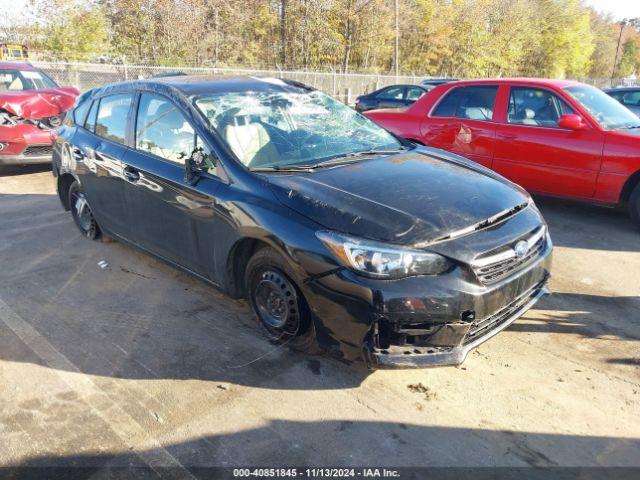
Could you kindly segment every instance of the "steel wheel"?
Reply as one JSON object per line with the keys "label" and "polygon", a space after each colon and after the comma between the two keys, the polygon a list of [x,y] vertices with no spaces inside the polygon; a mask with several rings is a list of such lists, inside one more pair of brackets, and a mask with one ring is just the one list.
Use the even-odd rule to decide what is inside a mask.
{"label": "steel wheel", "polygon": [[69,190],[69,204],[74,221],[76,225],[83,235],[92,240],[98,238],[100,234],[100,230],[94,217],[85,195],[81,190],[78,183],[74,181]]}
{"label": "steel wheel", "polygon": [[269,268],[262,271],[257,281],[252,289],[251,296],[260,320],[264,328],[274,337],[281,338],[288,335],[295,336],[298,330],[300,315],[296,290],[292,283],[288,280],[284,274],[273,268]]}

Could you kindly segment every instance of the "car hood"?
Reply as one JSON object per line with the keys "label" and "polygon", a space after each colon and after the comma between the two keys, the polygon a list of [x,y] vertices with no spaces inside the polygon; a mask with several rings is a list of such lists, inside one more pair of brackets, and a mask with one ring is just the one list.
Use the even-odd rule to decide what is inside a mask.
{"label": "car hood", "polygon": [[60,89],[50,89],[7,92],[0,93],[0,108],[14,115],[27,119],[39,119],[59,115],[72,107],[78,92],[74,89],[58,88]]}
{"label": "car hood", "polygon": [[276,196],[282,203],[326,228],[362,237],[403,245],[417,245],[441,240],[464,229],[479,225],[498,216],[508,215],[529,204],[529,196],[524,190],[481,166],[465,159],[445,152],[422,147],[418,150],[363,161],[358,163],[293,175],[269,175],[268,180]]}

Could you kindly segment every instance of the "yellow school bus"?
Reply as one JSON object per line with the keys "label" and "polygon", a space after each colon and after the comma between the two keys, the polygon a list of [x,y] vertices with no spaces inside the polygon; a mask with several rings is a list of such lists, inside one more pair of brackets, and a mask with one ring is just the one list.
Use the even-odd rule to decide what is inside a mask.
{"label": "yellow school bus", "polygon": [[0,43],[0,60],[5,61],[28,61],[28,51],[27,47],[23,45],[17,44]]}

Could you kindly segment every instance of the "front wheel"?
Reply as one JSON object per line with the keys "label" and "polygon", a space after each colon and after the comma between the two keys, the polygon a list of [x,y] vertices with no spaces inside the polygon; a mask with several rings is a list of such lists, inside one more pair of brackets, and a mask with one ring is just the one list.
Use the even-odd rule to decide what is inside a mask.
{"label": "front wheel", "polygon": [[629,200],[629,212],[632,220],[636,227],[640,228],[640,182],[635,188],[632,193]]}
{"label": "front wheel", "polygon": [[80,185],[76,180],[70,187],[68,192],[69,204],[73,219],[77,227],[84,236],[92,240],[100,238],[101,234],[100,229],[94,217],[85,195]]}
{"label": "front wheel", "polygon": [[278,343],[285,343],[299,350],[310,352],[317,352],[315,333],[307,304],[301,292],[293,280],[289,267],[284,259],[274,250],[270,248],[262,248],[248,262],[245,275],[247,296],[257,318],[267,337],[272,341]]}

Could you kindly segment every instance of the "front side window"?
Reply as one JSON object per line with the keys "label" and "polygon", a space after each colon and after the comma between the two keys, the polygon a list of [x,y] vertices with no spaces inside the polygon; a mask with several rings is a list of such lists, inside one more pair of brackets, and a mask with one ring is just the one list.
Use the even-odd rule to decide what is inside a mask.
{"label": "front side window", "polygon": [[125,144],[127,116],[133,99],[132,94],[125,94],[121,95],[115,95],[102,98],[99,104],[95,128],[95,133],[101,137],[118,143]]}
{"label": "front side window", "polygon": [[84,127],[91,132],[95,132],[95,127],[97,112],[100,101],[99,99],[92,102],[91,108],[84,123]]}
{"label": "front side window", "polygon": [[636,128],[640,125],[640,121],[636,115],[600,89],[586,85],[576,85],[563,89],[587,111],[600,125],[603,129],[608,130]]}
{"label": "front side window", "polygon": [[546,90],[542,89],[523,87],[511,87],[510,92],[508,114],[507,119],[507,123],[549,127],[557,127],[559,118],[563,115],[575,113],[567,103],[554,94]]}
{"label": "front side window", "polygon": [[250,168],[265,167],[283,168],[301,164],[312,165],[324,160],[375,150],[381,151],[402,148],[401,144],[393,135],[347,106],[318,91],[294,88],[278,80],[263,80],[275,84],[274,88],[257,91],[221,92],[204,95],[194,99],[195,104],[223,140],[242,163]]}
{"label": "front side window", "polygon": [[494,106],[498,88],[497,86],[469,86],[467,87],[458,87],[449,92],[437,107],[432,116],[437,117],[451,117],[484,121],[491,121],[493,117]]}
{"label": "front side window", "polygon": [[640,90],[626,92],[622,98],[622,102],[624,105],[635,106],[640,106]]}
{"label": "front side window", "polygon": [[170,161],[184,164],[196,147],[196,136],[194,130],[183,114],[174,103],[164,97],[148,94],[143,94],[140,99],[139,107],[136,125],[136,148],[153,154]]}
{"label": "front side window", "polygon": [[0,69],[0,91],[18,91],[57,88],[57,85],[48,77],[42,73],[36,70]]}
{"label": "front side window", "polygon": [[77,106],[73,111],[73,120],[76,125],[82,125],[85,120],[86,116],[88,110],[91,105],[91,101],[86,101]]}
{"label": "front side window", "polygon": [[402,100],[403,98],[405,89],[402,87],[395,87],[389,88],[384,90],[377,95],[377,98],[383,100]]}

